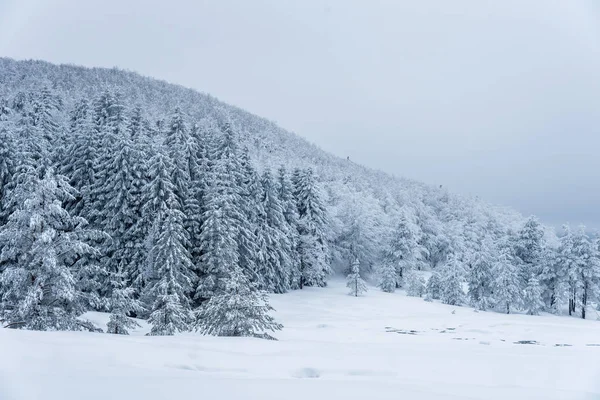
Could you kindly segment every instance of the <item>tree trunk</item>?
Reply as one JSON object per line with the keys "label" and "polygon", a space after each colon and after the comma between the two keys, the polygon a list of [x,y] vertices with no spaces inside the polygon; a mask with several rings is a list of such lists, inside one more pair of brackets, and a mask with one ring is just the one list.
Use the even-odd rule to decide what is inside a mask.
{"label": "tree trunk", "polygon": [[584,286],[582,295],[581,314],[581,318],[584,319],[586,318],[586,314],[587,298],[587,286],[588,285]]}

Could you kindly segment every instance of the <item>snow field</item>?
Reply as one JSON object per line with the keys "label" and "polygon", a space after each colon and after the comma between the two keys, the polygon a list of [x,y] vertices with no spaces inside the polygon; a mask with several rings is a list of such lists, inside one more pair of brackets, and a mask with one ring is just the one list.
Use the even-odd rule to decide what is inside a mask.
{"label": "snow field", "polygon": [[[335,399],[396,398],[434,400],[441,399],[600,399],[600,347],[589,345],[600,344],[600,325],[598,321],[548,315],[536,316],[499,314],[494,312],[475,312],[472,308],[448,306],[405,296],[401,293],[382,293],[370,285],[367,295],[356,298],[348,295],[344,281],[333,280],[328,288],[311,288],[271,297],[271,302],[277,311],[273,316],[286,327],[275,335],[279,341],[244,338],[207,337],[192,333],[168,337],[148,337],[142,335],[150,329],[146,324],[130,336],[77,332],[39,332],[0,329],[0,400],[40,399],[51,400],[142,399],[151,400],[199,397],[210,399]],[[105,314],[89,313],[84,316],[103,328],[108,320]],[[539,344],[515,344],[519,341],[534,341]]]}

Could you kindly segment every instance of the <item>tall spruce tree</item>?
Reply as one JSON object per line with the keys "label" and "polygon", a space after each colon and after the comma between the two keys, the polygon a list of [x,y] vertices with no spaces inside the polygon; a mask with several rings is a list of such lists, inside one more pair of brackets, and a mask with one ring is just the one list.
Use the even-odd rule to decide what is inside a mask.
{"label": "tall spruce tree", "polygon": [[326,209],[323,203],[312,169],[310,168],[299,173],[295,173],[295,196],[297,204],[299,217],[298,224],[299,238],[298,249],[300,257],[300,289],[304,286],[325,286],[327,276],[331,273],[328,244],[326,231],[327,221]]}
{"label": "tall spruce tree", "polygon": [[260,251],[263,261],[258,267],[258,272],[261,278],[264,290],[279,293],[284,293],[290,289],[290,277],[293,267],[292,257],[294,257],[292,245],[287,235],[288,231],[287,225],[275,183],[270,172],[266,170],[261,179],[262,190],[260,202],[258,232],[259,241],[262,245]]}
{"label": "tall spruce tree", "polygon": [[298,289],[300,285],[300,257],[298,253],[299,236],[298,227],[298,212],[294,196],[294,188],[291,180],[284,166],[279,166],[277,178],[277,190],[285,222],[283,228],[285,236],[289,239],[291,249],[290,258],[289,283],[290,289]]}
{"label": "tall spruce tree", "polygon": [[37,170],[30,169],[11,195],[17,197],[19,205],[11,215],[7,224],[0,228],[0,252],[2,300],[3,319],[8,327],[38,330],[79,330],[83,326],[75,319],[83,310],[72,269],[73,260],[88,254],[92,254],[98,251],[80,239],[84,234],[86,222],[83,218],[71,216],[62,206],[65,202],[73,199],[74,190],[63,176],[55,175],[52,168],[47,169],[41,167]]}
{"label": "tall spruce tree", "polygon": [[192,266],[189,253],[187,249],[188,241],[188,236],[183,224],[184,214],[177,209],[177,205],[174,200],[162,217],[163,219],[159,229],[157,239],[152,251],[153,259],[152,271],[156,271],[158,278],[149,289],[149,293],[153,300],[151,311],[148,321],[152,324],[150,335],[172,335],[178,332],[189,330],[192,319],[191,304],[188,296],[192,289]]}

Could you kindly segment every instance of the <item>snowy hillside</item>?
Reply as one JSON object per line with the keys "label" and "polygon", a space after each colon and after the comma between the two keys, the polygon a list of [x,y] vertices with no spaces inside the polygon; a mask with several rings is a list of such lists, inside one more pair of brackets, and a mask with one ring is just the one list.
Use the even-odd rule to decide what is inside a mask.
{"label": "snowy hillside", "polygon": [[[383,293],[372,287],[365,297],[349,297],[342,282],[332,281],[329,288],[311,288],[282,295],[271,295],[271,302],[277,310],[276,317],[285,325],[276,342],[249,338],[220,338],[186,334],[169,337],[126,336],[71,332],[41,332],[0,330],[0,397],[4,400],[27,400],[50,399],[73,400],[137,399],[152,400],[192,398],[263,400],[348,399],[393,399],[446,400],[450,399],[529,400],[588,400],[600,398],[600,323],[548,315],[539,316],[507,315],[427,302],[398,293]],[[535,344],[518,344],[519,341],[535,341]]]}
{"label": "snowy hillside", "polygon": [[[0,97],[11,101],[16,96],[38,91],[45,86],[61,97],[63,111],[56,114],[57,118],[66,120],[77,102],[83,98],[91,100],[107,89],[119,93],[128,107],[141,106],[144,118],[152,125],[168,121],[172,112],[178,107],[187,115],[189,122],[226,114],[234,123],[242,145],[247,147],[254,162],[259,170],[272,169],[285,165],[288,169],[313,167],[327,195],[332,219],[333,241],[348,233],[350,220],[371,220],[375,228],[361,232],[367,243],[365,253],[381,251],[381,237],[389,234],[401,209],[410,209],[418,226],[427,235],[453,235],[453,233],[440,233],[441,225],[457,225],[445,227],[451,230],[459,230],[470,221],[483,226],[491,224],[503,230],[518,229],[524,221],[522,216],[509,208],[489,204],[481,199],[463,197],[447,192],[445,188],[431,186],[371,169],[327,153],[302,138],[265,119],[219,101],[211,95],[117,69],[86,68],[69,65],[55,65],[41,61],[17,61],[0,57]],[[378,258],[370,254],[360,254],[362,264],[374,264]],[[369,137],[365,131],[365,141]]]}

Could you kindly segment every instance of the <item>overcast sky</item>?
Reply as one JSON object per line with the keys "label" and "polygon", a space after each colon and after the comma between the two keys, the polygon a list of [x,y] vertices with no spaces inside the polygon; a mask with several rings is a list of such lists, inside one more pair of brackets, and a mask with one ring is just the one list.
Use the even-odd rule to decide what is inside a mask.
{"label": "overcast sky", "polygon": [[275,121],[333,153],[390,173],[445,186],[457,192],[479,196],[493,202],[513,207],[526,214],[536,214],[551,225],[569,221],[600,229],[600,7],[600,2],[592,0],[499,0],[495,1],[473,0],[352,1],[346,0],[139,0],[0,0],[0,56],[37,59],[90,66],[116,66],[197,89]]}

